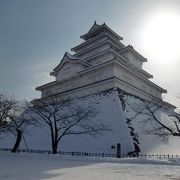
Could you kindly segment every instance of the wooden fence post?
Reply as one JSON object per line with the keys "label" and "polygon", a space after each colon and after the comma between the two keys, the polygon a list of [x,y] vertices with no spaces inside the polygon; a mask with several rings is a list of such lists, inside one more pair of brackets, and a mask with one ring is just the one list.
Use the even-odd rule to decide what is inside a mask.
{"label": "wooden fence post", "polygon": [[119,143],[117,143],[117,158],[121,158],[121,144]]}

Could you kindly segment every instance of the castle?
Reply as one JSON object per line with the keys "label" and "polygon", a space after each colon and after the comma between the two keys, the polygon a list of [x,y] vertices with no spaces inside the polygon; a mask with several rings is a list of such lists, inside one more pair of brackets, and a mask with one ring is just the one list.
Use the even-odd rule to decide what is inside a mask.
{"label": "castle", "polygon": [[[93,98],[93,101],[99,101],[98,108],[100,112],[97,118],[104,123],[111,125],[112,131],[107,133],[101,137],[93,139],[87,135],[76,137],[67,137],[61,144],[61,149],[68,151],[80,151],[103,152],[114,152],[111,148],[119,142],[122,146],[122,152],[125,153],[142,151],[143,152],[149,152],[150,149],[158,145],[160,141],[155,143],[156,137],[152,140],[154,143],[148,143],[149,139],[142,135],[139,125],[133,125],[127,116],[132,113],[129,106],[125,111],[124,105],[132,104],[136,101],[138,104],[138,99],[143,100],[161,102],[170,108],[174,109],[174,106],[162,100],[162,94],[167,92],[166,90],[149,80],[154,77],[142,68],[143,63],[148,61],[130,45],[126,46],[121,42],[124,39],[116,33],[104,23],[102,25],[98,25],[95,20],[93,25],[87,33],[79,37],[84,40],[82,43],[71,49],[74,53],[72,54],[66,52],[58,65],[53,70],[50,75],[55,77],[55,81],[42,85],[35,89],[41,92],[41,98],[33,101],[34,103],[41,99],[47,99],[51,97],[59,97],[77,99],[77,102],[83,96],[88,104]],[[121,92],[126,93],[126,101],[122,95]],[[37,149],[37,145],[32,142],[32,146]],[[41,143],[44,138],[44,134],[42,139],[39,135]],[[140,138],[136,132],[140,132],[141,136]],[[46,148],[48,142],[44,142]]]}
{"label": "castle", "polygon": [[162,100],[162,93],[167,93],[167,91],[150,80],[153,76],[144,70],[143,70],[142,66],[144,62],[147,62],[147,59],[140,54],[130,45],[126,46],[121,42],[124,39],[116,33],[104,23],[102,25],[98,25],[95,20],[93,25],[88,32],[79,37],[85,41],[71,49],[74,53],[72,54],[66,52],[63,57],[59,64],[53,70],[50,75],[55,77],[55,81],[49,83],[38,87],[37,86],[36,90],[41,91],[41,98],[45,98],[52,95],[67,97],[74,97],[76,98],[100,92],[108,89],[115,88],[119,88],[124,91],[139,97],[146,100]]}
{"label": "castle", "polygon": [[[121,144],[121,152],[124,154],[135,152],[148,153],[156,153],[163,152],[168,153],[169,150],[175,149],[177,142],[173,141],[169,146],[170,140],[166,146],[158,136],[143,134],[143,123],[139,123],[139,121],[132,121],[133,107],[135,106],[139,107],[141,101],[147,101],[160,102],[172,109],[176,108],[174,106],[162,100],[162,94],[168,92],[162,88],[149,80],[154,77],[142,68],[143,63],[148,61],[130,45],[126,46],[121,42],[123,39],[105,24],[99,25],[95,22],[87,33],[81,36],[84,41],[79,45],[71,49],[75,53],[71,54],[66,52],[58,65],[53,70],[50,75],[55,77],[55,81],[49,83],[38,87],[35,89],[41,92],[41,98],[33,100],[33,104],[42,99],[47,99],[52,97],[65,99],[68,98],[73,99],[77,104],[83,102],[84,104],[95,103],[99,112],[95,118],[97,121],[109,126],[110,125],[111,130],[98,137],[92,137],[87,134],[81,135],[73,135],[64,137],[59,146],[62,151],[93,152],[116,153],[116,149],[111,147],[116,147],[117,144]],[[22,143],[20,148],[24,148],[27,146],[32,149],[51,149],[50,131],[43,125],[38,127],[29,127],[30,136],[26,136],[27,145]],[[5,147],[11,147],[14,140],[14,136],[10,135],[7,138],[0,142],[0,146]],[[166,116],[166,112],[159,110],[159,116],[163,118]],[[142,119],[147,118],[145,114]]]}

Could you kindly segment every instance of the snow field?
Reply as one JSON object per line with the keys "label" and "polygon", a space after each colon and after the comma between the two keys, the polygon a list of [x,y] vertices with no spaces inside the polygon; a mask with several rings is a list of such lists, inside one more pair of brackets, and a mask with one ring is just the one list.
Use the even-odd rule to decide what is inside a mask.
{"label": "snow field", "polygon": [[[129,95],[125,95],[124,97],[126,108],[123,112],[122,103],[119,97],[117,90],[112,90],[105,93],[100,93],[95,95],[91,95],[80,99],[76,99],[77,103],[83,103],[86,105],[92,102],[93,103],[97,104],[97,108],[99,112],[97,116],[97,120],[112,128],[112,131],[104,132],[104,134],[94,137],[85,134],[76,136],[78,135],[65,136],[59,144],[59,150],[64,151],[84,152],[99,153],[107,153],[112,154],[116,153],[116,149],[111,149],[112,146],[116,147],[117,143],[121,143],[121,150],[123,154],[125,154],[131,151],[134,151],[133,138],[130,134],[130,130],[127,123],[127,118],[131,118],[135,115],[131,108],[132,104],[139,104],[140,100],[137,98]],[[180,137],[170,137],[165,141],[161,138],[157,136],[149,135],[143,133],[143,124],[139,121],[132,121],[131,124],[138,136],[139,146],[142,154],[168,154],[179,155],[180,143]],[[39,127],[29,127],[28,134],[24,134],[24,137],[29,150],[30,149],[51,150],[51,145],[50,132],[48,128],[44,125]],[[12,148],[16,137],[11,134],[5,134],[0,136],[0,148]],[[20,149],[26,149],[23,139],[20,145]]]}
{"label": "snow field", "polygon": [[67,180],[130,180],[172,180],[172,179],[176,180],[180,179],[180,162],[178,159],[174,160],[168,160],[146,159],[130,159],[96,158],[72,157],[68,156],[52,155],[44,155],[28,154],[24,153],[20,154],[15,154],[0,152],[0,179],[3,180],[46,180],[60,180],[58,179]]}

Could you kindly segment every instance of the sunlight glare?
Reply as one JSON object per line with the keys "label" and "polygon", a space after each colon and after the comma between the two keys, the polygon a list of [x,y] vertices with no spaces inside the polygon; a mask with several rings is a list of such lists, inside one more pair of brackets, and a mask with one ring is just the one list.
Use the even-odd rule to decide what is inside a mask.
{"label": "sunlight glare", "polygon": [[173,12],[167,11],[162,11],[154,14],[147,20],[146,21],[142,34],[142,46],[144,50],[144,51],[148,51],[148,55],[149,53],[152,59],[157,59],[162,63],[167,63],[165,64],[174,63],[171,61],[177,61],[180,56],[180,14],[172,11]]}

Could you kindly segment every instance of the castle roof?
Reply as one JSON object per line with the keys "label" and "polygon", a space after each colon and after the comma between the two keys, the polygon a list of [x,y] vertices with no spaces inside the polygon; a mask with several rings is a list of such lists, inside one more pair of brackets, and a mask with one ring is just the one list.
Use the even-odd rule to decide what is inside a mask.
{"label": "castle roof", "polygon": [[82,60],[74,55],[69,54],[71,53],[66,52],[63,57],[61,61],[53,70],[54,71],[49,74],[53,76],[55,75],[56,75],[56,74],[64,63],[68,61],[70,62],[83,64],[83,65],[87,67],[92,66],[90,64]]}
{"label": "castle roof", "polygon": [[[56,81],[37,87],[36,90],[42,91],[42,97],[48,96],[46,90],[50,89],[53,93],[66,92],[70,93],[70,91],[79,89],[86,94],[95,92],[97,89],[92,89],[91,85],[99,87],[103,89],[108,87],[104,86],[100,87],[101,82],[105,83],[110,87],[119,86],[117,87],[122,87],[127,91],[136,94],[141,97],[146,98],[145,95],[154,97],[158,99],[162,99],[162,93],[167,93],[167,91],[149,80],[149,79],[154,77],[143,69],[142,66],[144,62],[148,61],[130,45],[126,46],[119,40],[124,39],[121,37],[112,30],[104,23],[101,25],[97,24],[96,21],[94,23],[87,33],[81,36],[85,41],[70,50],[75,52],[73,55],[67,52],[64,55],[60,62],[53,70],[50,74],[51,75],[56,77]],[[85,87],[89,87],[88,91],[85,90]],[[112,84],[107,84],[111,81]],[[143,94],[139,93],[142,92]]]}
{"label": "castle roof", "polygon": [[101,32],[107,32],[117,39],[119,40],[123,40],[123,38],[116,33],[104,23],[101,25],[96,24],[96,20],[93,25],[88,32],[88,33],[85,34],[80,36],[80,38],[83,38],[81,39],[87,40],[97,35]]}
{"label": "castle roof", "polygon": [[130,52],[136,56],[139,57],[137,58],[143,62],[147,62],[147,59],[145,58],[132,47],[134,46],[129,45],[128,46],[120,50],[119,53],[122,54],[126,52]]}

